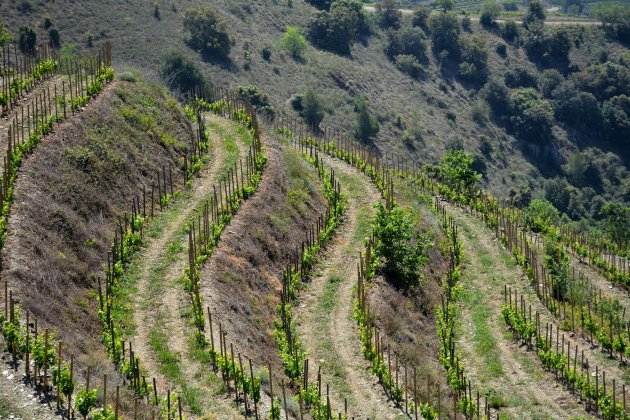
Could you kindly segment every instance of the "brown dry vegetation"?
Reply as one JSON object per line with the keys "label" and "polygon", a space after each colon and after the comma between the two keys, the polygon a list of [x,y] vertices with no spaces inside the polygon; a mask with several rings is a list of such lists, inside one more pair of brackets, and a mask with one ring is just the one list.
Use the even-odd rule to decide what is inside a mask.
{"label": "brown dry vegetation", "polygon": [[35,315],[44,325],[59,332],[62,340],[76,357],[80,367],[100,365],[105,362],[95,296],[96,276],[101,275],[107,252],[112,241],[117,219],[130,209],[131,197],[139,193],[142,185],[150,186],[156,172],[163,167],[173,166],[173,180],[181,182],[181,156],[193,139],[192,128],[175,100],[159,87],[141,82],[119,82],[110,86],[79,115],[68,119],[40,144],[33,156],[28,157],[18,176],[14,203],[8,229],[9,233],[3,252],[2,278],[8,280],[10,288],[16,291],[23,307]]}
{"label": "brown dry vegetation", "polygon": [[305,238],[305,233],[325,208],[325,204],[316,175],[312,167],[293,150],[270,139],[266,139],[268,164],[259,190],[255,196],[246,201],[235,218],[222,236],[220,245],[201,273],[201,285],[202,299],[215,315],[217,321],[222,323],[228,333],[228,340],[235,343],[240,351],[252,359],[255,365],[262,367],[272,364],[275,376],[283,372],[277,346],[273,333],[273,323],[277,315],[276,307],[279,302],[282,271],[294,257],[297,249]]}

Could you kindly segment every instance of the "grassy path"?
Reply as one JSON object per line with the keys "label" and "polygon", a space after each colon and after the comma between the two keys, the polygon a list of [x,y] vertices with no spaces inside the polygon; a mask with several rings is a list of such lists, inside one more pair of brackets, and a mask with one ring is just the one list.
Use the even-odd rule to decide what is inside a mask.
{"label": "grassy path", "polygon": [[349,415],[358,418],[394,419],[400,414],[388,401],[387,397],[373,375],[368,371],[369,365],[361,353],[356,324],[352,316],[352,303],[358,257],[362,242],[369,233],[375,205],[380,195],[369,179],[358,171],[339,160],[326,158],[324,163],[334,169],[342,186],[342,191],[348,196],[348,206],[345,221],[323,258],[311,283],[303,294],[297,313],[299,331],[309,358],[318,366],[322,367],[323,382],[330,385],[332,403],[334,411],[343,411],[344,399],[348,399]]}
{"label": "grassy path", "polygon": [[[465,259],[462,280],[463,289],[460,308],[461,312],[459,330],[457,335],[459,348],[464,359],[464,365],[475,382],[480,383],[482,390],[487,389],[494,392],[489,399],[491,406],[513,418],[564,418],[586,415],[583,407],[576,402],[575,397],[554,380],[554,376],[544,370],[536,355],[519,346],[512,338],[501,316],[500,309],[503,299],[503,288],[505,284],[528,294],[528,299],[533,307],[538,303],[527,279],[508,253],[499,246],[492,233],[475,218],[450,206],[451,213],[460,227],[464,245]],[[540,307],[535,307],[540,311],[544,310]]]}
{"label": "grassy path", "polygon": [[196,415],[206,415],[221,418],[240,418],[239,409],[223,396],[222,382],[211,372],[209,363],[201,365],[192,354],[191,331],[189,308],[190,299],[181,281],[187,261],[187,235],[185,230],[187,223],[198,207],[212,193],[212,187],[227,174],[227,170],[245,153],[249,140],[238,125],[212,115],[206,115],[206,124],[212,147],[212,161],[194,182],[192,189],[188,191],[152,223],[147,233],[149,239],[146,247],[130,268],[130,275],[136,277],[137,290],[133,314],[135,330],[134,346],[151,376],[159,378],[158,387],[162,393],[168,387],[179,390],[186,405]]}

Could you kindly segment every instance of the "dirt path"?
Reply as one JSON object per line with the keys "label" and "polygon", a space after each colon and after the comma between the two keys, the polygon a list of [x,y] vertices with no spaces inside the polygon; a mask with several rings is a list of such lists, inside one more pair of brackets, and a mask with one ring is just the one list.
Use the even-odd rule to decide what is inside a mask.
{"label": "dirt path", "polygon": [[369,234],[370,222],[374,213],[374,205],[378,202],[380,195],[368,178],[350,166],[338,160],[325,158],[325,163],[334,169],[349,201],[344,222],[325,254],[311,283],[303,293],[297,313],[298,329],[309,357],[317,367],[321,365],[324,383],[330,384],[331,398],[334,412],[343,410],[345,398],[348,402],[349,415],[359,418],[393,419],[403,415],[389,401],[383,390],[369,370],[369,364],[364,358],[361,352],[356,323],[352,316],[353,287],[355,283],[358,254],[361,249],[363,239]]}
{"label": "dirt path", "polygon": [[535,310],[544,311],[536,305],[536,301],[527,279],[508,253],[501,249],[491,232],[483,226],[481,222],[457,209],[450,207],[450,212],[460,227],[464,245],[465,263],[463,271],[462,284],[464,289],[460,307],[460,323],[457,335],[459,348],[464,358],[464,365],[474,381],[481,384],[482,392],[493,390],[492,405],[499,407],[501,413],[523,418],[562,418],[586,415],[583,407],[577,403],[576,399],[555,380],[553,375],[544,370],[536,355],[519,346],[508,332],[499,310],[503,301],[503,288],[505,284],[519,289],[519,293],[529,292],[528,299]]}
{"label": "dirt path", "polygon": [[[213,152],[212,161],[193,183],[193,188],[157,219],[148,234],[151,238],[138,260],[135,270],[138,274],[137,300],[134,306],[134,319],[136,327],[134,346],[150,376],[158,377],[158,388],[163,391],[174,385],[180,389],[184,399],[194,412],[221,418],[240,418],[239,409],[223,396],[220,381],[209,372],[209,366],[202,367],[189,357],[190,347],[189,298],[180,280],[186,266],[187,244],[186,224],[196,209],[212,193],[212,188],[239,155],[243,156],[246,147],[234,132],[235,124],[208,114],[207,119]],[[230,133],[231,142],[227,141],[226,133]]]}

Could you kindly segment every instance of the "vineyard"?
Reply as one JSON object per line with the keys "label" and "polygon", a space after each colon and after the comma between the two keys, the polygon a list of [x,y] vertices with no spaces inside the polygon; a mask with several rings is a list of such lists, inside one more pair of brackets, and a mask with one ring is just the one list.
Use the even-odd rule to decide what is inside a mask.
{"label": "vineyard", "polygon": [[[49,46],[38,46],[32,54],[23,54],[10,42],[0,50],[0,145],[6,152],[0,165],[0,323],[3,372],[0,378],[0,418],[167,419],[377,419],[630,418],[627,365],[630,360],[630,249],[603,236],[585,235],[560,220],[554,222],[508,204],[477,186],[480,177],[463,151],[449,151],[441,162],[423,163],[363,146],[335,127],[315,128],[283,112],[261,113],[238,92],[208,84],[175,96],[160,85],[111,64],[116,48],[107,42],[90,54],[67,58]],[[456,1],[456,9],[471,9],[474,2]]]}

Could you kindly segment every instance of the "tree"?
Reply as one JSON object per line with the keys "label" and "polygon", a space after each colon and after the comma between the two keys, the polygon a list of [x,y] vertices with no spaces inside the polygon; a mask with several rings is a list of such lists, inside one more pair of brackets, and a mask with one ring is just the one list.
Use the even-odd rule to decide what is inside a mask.
{"label": "tree", "polygon": [[415,234],[412,220],[409,213],[397,206],[388,209],[380,203],[377,206],[377,213],[374,228],[376,239],[376,254],[384,260],[383,269],[387,279],[397,287],[403,290],[408,290],[418,284],[422,267],[426,264],[427,258],[426,253],[429,243],[428,238]]}
{"label": "tree", "polygon": [[457,17],[450,13],[442,13],[430,16],[430,26],[433,52],[437,57],[444,51],[446,51],[448,58],[452,60],[457,60],[459,57],[459,41],[460,29]]}
{"label": "tree", "polygon": [[455,191],[462,193],[472,191],[481,179],[481,175],[473,169],[475,159],[469,154],[460,149],[454,149],[446,152],[441,161],[438,169],[442,181]]}
{"label": "tree", "polygon": [[530,59],[543,66],[558,65],[565,65],[570,62],[568,55],[571,48],[571,42],[565,30],[546,30],[541,26],[530,30],[527,35],[524,42],[524,47]]}
{"label": "tree", "polygon": [[555,69],[545,69],[542,74],[539,81],[539,86],[542,93],[545,97],[551,97],[553,92],[565,79],[559,71]]}
{"label": "tree", "polygon": [[56,29],[52,28],[48,31],[50,47],[55,48],[55,49],[60,48],[61,44],[59,31]]}
{"label": "tree", "polygon": [[496,20],[500,14],[501,10],[500,5],[493,0],[487,0],[483,5],[481,11],[480,19],[480,23],[484,26],[488,28],[494,27],[496,24]]}
{"label": "tree", "polygon": [[406,27],[398,31],[390,31],[388,35],[388,44],[385,51],[388,56],[392,59],[401,54],[414,56],[418,61],[422,61],[426,59],[426,46],[424,42],[424,33],[420,28],[414,27]]}
{"label": "tree", "polygon": [[253,85],[247,85],[245,86],[239,86],[237,90],[238,96],[243,100],[253,107],[256,111],[260,112],[265,113],[269,116],[274,116],[274,111],[273,107],[270,102],[269,97],[260,90],[257,86]]}
{"label": "tree", "polygon": [[377,120],[370,114],[366,100],[363,99],[359,101],[356,107],[357,113],[357,120],[354,129],[354,134],[357,139],[364,143],[370,143],[378,133],[380,128]]}
{"label": "tree", "polygon": [[309,38],[313,44],[320,48],[340,54],[349,54],[350,50],[351,44],[360,37],[369,33],[369,26],[363,12],[361,3],[355,0],[336,0],[331,7],[330,12],[322,11],[316,14],[309,24],[308,31]]}
{"label": "tree", "polygon": [[334,0],[307,0],[307,2],[321,10],[329,10],[332,2]]}
{"label": "tree", "polygon": [[35,51],[37,40],[37,36],[34,30],[28,27],[20,27],[18,35],[18,46],[21,52],[25,54],[33,54]]}
{"label": "tree", "polygon": [[431,9],[425,6],[419,6],[414,9],[412,20],[412,26],[421,28],[423,31],[428,32],[429,30],[428,21],[431,14]]}
{"label": "tree", "polygon": [[508,42],[512,42],[519,37],[519,32],[518,27],[515,21],[511,20],[507,20],[504,24],[501,33],[502,37]]}
{"label": "tree", "polygon": [[224,22],[215,10],[206,6],[189,9],[184,14],[183,26],[189,35],[187,42],[193,49],[199,52],[206,58],[211,58],[224,60],[228,57],[231,47],[231,41]]}
{"label": "tree", "polygon": [[600,101],[606,100],[619,95],[625,95],[630,96],[630,68],[613,62],[607,62],[603,64],[597,64],[589,66],[574,76],[576,86],[583,90],[591,93],[597,97]]}
{"label": "tree", "polygon": [[525,222],[528,227],[535,232],[540,233],[547,233],[553,225],[557,224],[560,218],[560,214],[553,204],[544,199],[534,199],[529,204],[524,213],[525,215]]}
{"label": "tree", "polygon": [[200,71],[194,63],[179,52],[175,51],[170,51],[163,57],[160,72],[161,76],[169,88],[180,92],[187,93],[204,87],[205,83],[202,75]]}
{"label": "tree", "polygon": [[507,72],[504,77],[506,85],[511,88],[528,87],[533,88],[537,88],[538,84],[538,80],[536,75],[530,72],[525,68],[518,67],[514,69]]}
{"label": "tree", "polygon": [[605,217],[606,229],[612,240],[622,247],[626,247],[630,246],[630,207],[615,203],[606,203],[601,210],[601,215]]}
{"label": "tree", "polygon": [[282,37],[281,42],[283,48],[287,50],[291,55],[295,59],[302,59],[307,46],[306,41],[298,27],[292,26],[288,26],[285,32]]}
{"label": "tree", "polygon": [[625,95],[621,95],[610,98],[609,100],[605,101],[602,107],[602,113],[607,133],[610,140],[619,143],[620,146],[630,146],[630,97]]}
{"label": "tree", "polygon": [[415,56],[408,54],[399,54],[394,57],[394,61],[397,68],[402,72],[407,74],[413,78],[417,78],[421,76],[423,72],[423,68]]}
{"label": "tree", "polygon": [[497,79],[491,79],[485,86],[482,91],[482,95],[488,103],[492,111],[495,118],[502,120],[505,116],[509,115],[509,111],[512,105],[510,100],[509,91],[503,82]]}
{"label": "tree", "polygon": [[468,36],[460,38],[460,57],[462,61],[459,67],[459,72],[461,77],[469,82],[481,84],[486,83],[488,71],[487,64],[487,52],[483,38],[476,36]]}
{"label": "tree", "polygon": [[516,135],[524,140],[535,143],[542,144],[548,143],[552,135],[551,130],[553,122],[553,108],[548,101],[540,97],[537,91],[531,88],[522,88],[514,90],[510,94],[510,99],[511,105],[509,121],[512,129]]}
{"label": "tree", "polygon": [[398,29],[400,28],[402,15],[398,8],[395,0],[384,0],[376,6],[379,13],[379,25],[383,28],[389,28]]}
{"label": "tree", "polygon": [[438,9],[442,10],[442,12],[446,13],[454,9],[454,0],[436,0],[436,2],[435,3]]}
{"label": "tree", "polygon": [[554,111],[557,119],[565,123],[578,128],[585,129],[597,130],[601,128],[602,118],[602,113],[597,100],[591,93],[579,91],[575,88],[574,84],[570,82],[564,82],[554,89],[552,94]]}
{"label": "tree", "polygon": [[630,5],[619,3],[608,2],[595,5],[595,14],[601,21],[605,30],[607,31],[610,36],[624,43],[630,43]]}
{"label": "tree", "polygon": [[324,117],[324,108],[321,100],[312,90],[308,90],[304,96],[301,102],[301,110],[300,114],[304,119],[307,124],[316,129],[318,128],[320,124]]}
{"label": "tree", "polygon": [[527,14],[524,19],[523,24],[528,29],[533,26],[543,23],[546,17],[543,4],[538,0],[532,0],[529,5],[529,9]]}

